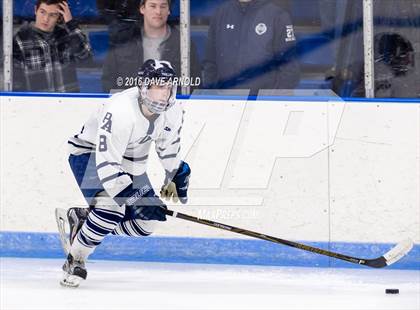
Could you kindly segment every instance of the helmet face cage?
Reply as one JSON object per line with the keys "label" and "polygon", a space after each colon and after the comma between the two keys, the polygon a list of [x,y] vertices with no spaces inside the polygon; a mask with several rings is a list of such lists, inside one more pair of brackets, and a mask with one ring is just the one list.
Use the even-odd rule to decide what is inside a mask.
{"label": "helmet face cage", "polygon": [[[159,114],[164,112],[175,104],[176,98],[177,85],[173,83],[176,76],[174,71],[170,63],[166,61],[150,60],[145,61],[138,74],[139,80],[139,87],[142,103],[153,113]],[[152,99],[148,94],[152,85],[159,86],[171,86],[170,93],[168,99],[163,101],[157,101]]]}
{"label": "helmet face cage", "polygon": [[150,85],[148,88],[146,85],[142,85],[140,89],[140,94],[142,102],[148,109],[151,112],[155,114],[160,114],[166,111],[175,104],[176,100],[176,92],[177,88],[175,84],[171,86],[170,94],[168,100],[161,101],[153,100],[149,97],[148,93],[150,90]]}

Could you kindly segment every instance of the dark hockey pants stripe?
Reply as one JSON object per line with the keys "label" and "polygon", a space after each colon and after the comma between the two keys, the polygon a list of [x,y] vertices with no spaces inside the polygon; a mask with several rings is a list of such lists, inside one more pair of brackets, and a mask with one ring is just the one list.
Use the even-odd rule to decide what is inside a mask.
{"label": "dark hockey pants stripe", "polygon": [[141,220],[133,220],[127,219],[123,221],[124,214],[114,211],[99,208],[95,208],[90,212],[86,221],[83,225],[77,236],[79,242],[85,246],[91,248],[98,246],[101,243],[105,236],[111,233],[115,235],[123,235],[137,237],[142,237],[150,235],[152,232],[150,228],[151,224]]}

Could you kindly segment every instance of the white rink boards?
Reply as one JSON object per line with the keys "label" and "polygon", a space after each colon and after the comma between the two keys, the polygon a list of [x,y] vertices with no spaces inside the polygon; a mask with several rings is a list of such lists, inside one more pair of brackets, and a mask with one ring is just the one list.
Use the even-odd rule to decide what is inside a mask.
{"label": "white rink boards", "polygon": [[[176,210],[287,239],[332,242],[346,242],[393,243],[409,237],[419,244],[420,192],[420,105],[416,103],[370,102],[343,102],[212,100],[183,100],[186,113],[182,136],[181,154],[192,168],[189,205],[185,206],[170,206]],[[55,207],[67,208],[85,203],[75,183],[67,162],[67,139],[78,132],[86,119],[105,98],[18,97],[1,97],[1,154],[2,162],[1,179],[6,180],[1,187],[1,209],[2,231],[57,232],[52,215]],[[156,232],[157,236],[180,237],[237,238],[229,233],[195,225],[166,223]],[[159,190],[164,173],[156,156],[152,150],[148,171],[152,184]]]}
{"label": "white rink boards", "polygon": [[[394,244],[408,237],[415,241],[413,252],[390,268],[419,270],[420,214],[420,105],[416,102],[367,101],[351,102],[291,98],[273,101],[197,99],[182,100],[186,113],[182,136],[181,154],[192,168],[188,205],[169,205],[173,210],[270,235],[364,258],[372,258],[383,254]],[[57,258],[62,256],[53,214],[56,207],[86,206],[67,164],[67,139],[78,132],[86,119],[106,98],[70,95],[38,96],[0,96],[1,120],[1,179],[0,208],[2,256]],[[221,263],[294,266],[342,266],[321,256],[258,241],[217,229],[170,218],[158,228],[153,237],[140,240],[117,240],[110,238],[108,246],[103,244],[92,259],[121,259],[145,261],[191,263]],[[156,156],[151,152],[148,174],[157,192],[163,179],[163,172]]]}

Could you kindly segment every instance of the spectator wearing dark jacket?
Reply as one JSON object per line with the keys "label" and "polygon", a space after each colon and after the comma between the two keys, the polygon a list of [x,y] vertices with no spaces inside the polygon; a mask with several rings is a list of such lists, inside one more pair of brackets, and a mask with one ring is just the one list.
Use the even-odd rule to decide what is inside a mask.
{"label": "spectator wearing dark jacket", "polygon": [[[102,84],[104,92],[109,92],[116,89],[126,89],[135,86],[138,69],[146,59],[155,59],[169,61],[173,66],[179,76],[181,72],[180,49],[180,32],[176,27],[170,26],[167,22],[169,14],[170,0],[141,0],[139,10],[143,17],[141,24],[131,28],[121,27],[123,30],[120,34],[112,33],[114,43],[111,47],[104,64],[102,76]],[[195,45],[191,42],[190,71],[190,75],[194,79],[201,76],[201,69]],[[116,29],[119,27],[112,27]]]}
{"label": "spectator wearing dark jacket", "polygon": [[257,95],[260,89],[292,89],[296,87],[300,77],[300,71],[296,56],[296,40],[293,25],[288,14],[272,1],[266,0],[229,0],[218,8],[211,20],[206,48],[206,55],[204,63],[204,88],[234,89],[250,89],[250,95]]}
{"label": "spectator wearing dark jacket", "polygon": [[79,92],[79,85],[76,73],[76,62],[90,58],[92,54],[91,49],[86,37],[80,29],[77,22],[73,19],[67,2],[59,0],[38,0],[35,6],[36,23],[23,25],[14,37],[13,44],[13,90],[18,91],[74,92]]}

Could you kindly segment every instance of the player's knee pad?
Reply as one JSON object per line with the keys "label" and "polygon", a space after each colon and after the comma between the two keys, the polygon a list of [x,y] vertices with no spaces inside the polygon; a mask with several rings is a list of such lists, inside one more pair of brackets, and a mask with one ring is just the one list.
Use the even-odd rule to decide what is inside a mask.
{"label": "player's knee pad", "polygon": [[89,214],[87,221],[89,228],[90,233],[94,232],[99,235],[106,234],[114,230],[117,225],[123,220],[125,213],[125,206],[120,206],[110,197],[103,191],[96,196],[93,201],[93,208]]}
{"label": "player's knee pad", "polygon": [[120,216],[121,216],[121,221],[125,214],[125,205],[121,206],[119,205],[110,197],[108,195],[104,190],[103,192],[101,192],[94,198],[93,203],[93,208],[111,212]]}

